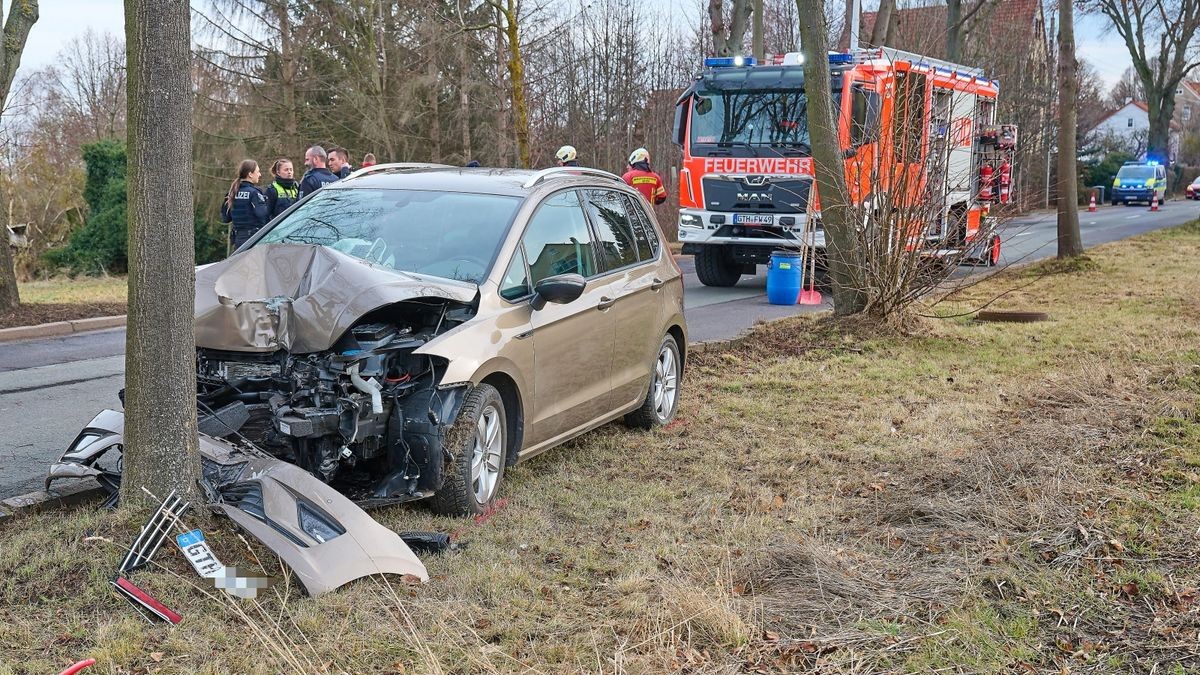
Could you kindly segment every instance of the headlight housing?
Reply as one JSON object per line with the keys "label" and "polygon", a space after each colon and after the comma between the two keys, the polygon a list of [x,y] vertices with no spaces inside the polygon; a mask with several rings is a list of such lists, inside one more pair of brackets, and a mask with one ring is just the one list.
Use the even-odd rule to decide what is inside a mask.
{"label": "headlight housing", "polygon": [[681,214],[680,219],[680,223],[681,227],[698,228],[703,228],[703,222],[701,217],[693,214]]}

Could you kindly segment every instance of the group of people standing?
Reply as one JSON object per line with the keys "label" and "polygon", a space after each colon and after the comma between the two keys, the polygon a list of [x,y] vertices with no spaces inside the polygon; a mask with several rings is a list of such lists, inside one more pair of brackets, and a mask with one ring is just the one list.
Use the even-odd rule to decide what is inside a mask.
{"label": "group of people standing", "polygon": [[[230,251],[235,250],[252,237],[262,227],[303,197],[330,183],[347,177],[354,171],[345,148],[335,147],[327,151],[321,146],[314,145],[305,152],[305,175],[297,182],[293,163],[288,158],[278,158],[271,167],[272,182],[263,190],[258,187],[261,177],[260,165],[253,159],[243,160],[222,205],[221,222],[231,224],[229,236]],[[624,182],[641,192],[651,204],[663,204],[668,196],[662,178],[650,168],[650,153],[644,148],[636,148],[628,158],[629,168],[622,177]],[[564,145],[555,153],[558,166],[579,166],[577,152],[573,146]],[[363,157],[362,168],[376,164],[375,155],[368,153]],[[479,162],[472,160],[467,167],[480,167]]]}
{"label": "group of people standing", "polygon": [[[291,159],[283,158],[276,159],[271,167],[272,182],[264,189],[260,189],[261,172],[258,162],[252,159],[242,160],[236,176],[223,202],[221,210],[221,222],[231,224],[229,236],[230,250],[235,250],[253,236],[263,226],[304,196],[332,182],[349,176],[354,171],[345,148],[335,147],[327,151],[321,146],[311,146],[305,153],[306,174],[297,182],[295,170]],[[363,156],[363,168],[376,164],[374,155],[369,153]]]}

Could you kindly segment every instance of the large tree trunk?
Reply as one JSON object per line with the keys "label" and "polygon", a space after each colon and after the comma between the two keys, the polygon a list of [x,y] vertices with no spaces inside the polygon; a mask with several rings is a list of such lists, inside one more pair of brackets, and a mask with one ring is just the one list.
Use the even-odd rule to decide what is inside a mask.
{"label": "large tree trunk", "polygon": [[508,71],[511,80],[515,134],[519,168],[531,168],[530,130],[524,78],[524,62],[520,47],[518,26],[515,8],[510,0],[509,11],[506,15],[507,24],[505,28],[509,52]]}
{"label": "large tree trunk", "polygon": [[[30,30],[39,18],[39,9],[37,0],[25,0],[12,3],[10,15],[3,29],[3,41],[0,45],[0,108],[7,108],[7,100]],[[9,244],[8,231],[8,209],[0,209],[0,275],[0,313],[9,312],[17,308],[20,302],[12,250]],[[0,22],[3,22],[3,5],[0,3]],[[8,203],[1,199],[0,203]]]}
{"label": "large tree trunk", "polygon": [[194,251],[192,201],[192,95],[190,73],[190,10],[187,0],[125,0],[128,84],[128,209],[129,294],[126,351],[126,413],[124,459],[121,502],[129,507],[143,501],[142,487],[162,498],[173,489],[196,504],[200,502],[197,438],[194,319]]}
{"label": "large tree trunk", "polygon": [[460,35],[457,39],[457,50],[459,73],[459,110],[462,150],[462,164],[466,163],[474,157],[472,146],[470,93],[470,79],[471,67],[470,52],[467,39]]}
{"label": "large tree trunk", "polygon": [[765,57],[764,12],[764,0],[754,0],[753,13],[753,57],[761,63]]}
{"label": "large tree trunk", "polygon": [[723,0],[709,0],[708,7],[708,14],[710,22],[710,26],[713,42],[713,53],[718,56],[725,56],[729,55],[727,44],[723,8]]}
{"label": "large tree trunk", "polygon": [[826,248],[832,287],[835,314],[841,316],[856,314],[866,309],[867,295],[855,282],[854,268],[858,258],[854,250],[854,235],[850,221],[845,166],[838,138],[837,117],[831,93],[826,30],[823,19],[825,15],[824,0],[795,0],[799,16],[813,19],[800,21],[800,26],[807,97],[808,122],[816,176],[816,185],[826,237]]}
{"label": "large tree trunk", "polygon": [[962,0],[947,0],[946,29],[946,60],[953,62],[957,62],[959,58],[962,29]]}
{"label": "large tree trunk", "polygon": [[1076,63],[1072,0],[1059,0],[1060,27],[1059,32],[1058,78],[1059,92],[1058,166],[1057,219],[1058,248],[1057,255],[1060,259],[1080,256],[1083,252],[1078,213],[1077,155],[1076,150],[1077,116],[1077,90]]}
{"label": "large tree trunk", "polygon": [[885,46],[888,44],[888,38],[891,37],[890,28],[892,15],[896,5],[896,0],[881,0],[872,29],[870,40],[870,45],[874,47]]}

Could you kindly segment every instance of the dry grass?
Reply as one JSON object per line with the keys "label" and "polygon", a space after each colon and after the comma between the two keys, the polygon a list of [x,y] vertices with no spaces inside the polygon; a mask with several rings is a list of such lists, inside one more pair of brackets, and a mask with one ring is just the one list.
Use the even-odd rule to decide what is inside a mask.
{"label": "dry grass", "polygon": [[71,304],[125,303],[127,299],[127,279],[123,276],[105,276],[99,277],[80,276],[74,277],[59,277],[20,283],[19,288],[22,302],[27,303],[42,304],[46,303]]}
{"label": "dry grass", "polygon": [[[180,556],[159,554],[166,567],[138,579],[187,617],[177,629],[147,626],[104,583],[119,557],[118,545],[131,539],[133,526],[110,514],[81,511],[26,518],[0,531],[0,663],[0,672],[50,672],[76,657],[97,656],[103,672],[400,672],[1040,672],[1186,672],[1200,668],[1200,549],[1200,429],[1195,408],[1200,391],[1200,228],[1192,226],[1095,249],[1089,265],[1054,275],[1002,299],[995,308],[1046,310],[1053,321],[1026,325],[976,324],[964,319],[925,322],[917,336],[876,335],[823,320],[798,320],[766,327],[739,345],[698,355],[691,364],[680,424],[649,436],[607,427],[509,472],[505,508],[482,524],[437,518],[418,508],[390,508],[375,515],[392,528],[455,530],[466,549],[426,560],[433,579],[420,587],[370,579],[314,601],[285,586],[255,605],[201,595]],[[213,546],[226,562],[253,568],[252,550],[229,531],[212,533]],[[993,280],[954,301],[961,309],[1029,279],[1025,271]],[[277,561],[262,560],[267,572],[281,576]]]}

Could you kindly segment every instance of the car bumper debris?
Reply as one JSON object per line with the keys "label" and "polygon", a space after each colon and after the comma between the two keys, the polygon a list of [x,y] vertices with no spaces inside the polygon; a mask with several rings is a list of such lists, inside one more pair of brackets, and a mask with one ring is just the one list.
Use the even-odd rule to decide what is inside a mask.
{"label": "car bumper debris", "polygon": [[[360,577],[377,574],[393,574],[428,581],[427,569],[397,533],[379,524],[351,500],[303,469],[250,448],[202,434],[198,435],[204,486],[212,509],[260,541],[288,565],[311,596],[322,595]],[[58,462],[51,466],[47,483],[65,477],[94,477],[112,491],[109,501],[114,502],[119,489],[119,471],[99,467],[110,451],[120,454],[123,440],[124,415],[108,409],[94,418]],[[166,505],[158,510],[122,563],[122,573],[143,565],[161,544],[172,523],[178,523],[178,506]],[[133,601],[145,600],[122,585],[117,588]]]}

